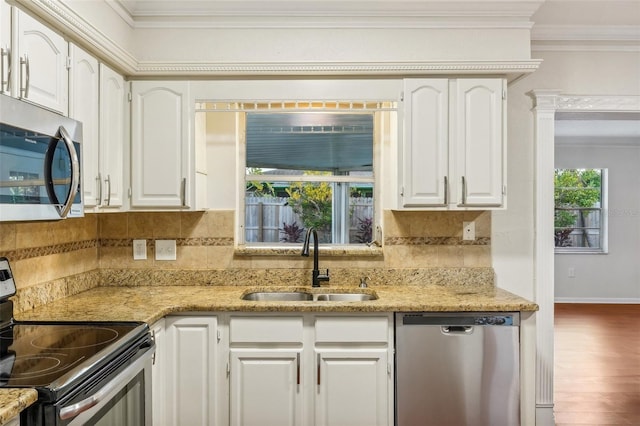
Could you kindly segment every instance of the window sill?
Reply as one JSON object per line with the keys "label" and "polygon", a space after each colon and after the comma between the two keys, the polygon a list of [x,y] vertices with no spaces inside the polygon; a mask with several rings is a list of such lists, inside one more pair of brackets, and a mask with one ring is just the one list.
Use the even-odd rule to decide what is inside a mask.
{"label": "window sill", "polygon": [[595,250],[591,251],[585,250],[584,251],[580,250],[556,250],[555,249],[554,254],[559,255],[607,255],[609,251]]}
{"label": "window sill", "polygon": [[[383,248],[375,246],[369,247],[365,246],[333,245],[329,246],[320,246],[319,253],[322,257],[358,257],[379,258],[383,257]],[[235,256],[251,257],[252,256],[291,256],[300,257],[302,246],[285,247],[272,245],[258,246],[237,246],[234,251]]]}

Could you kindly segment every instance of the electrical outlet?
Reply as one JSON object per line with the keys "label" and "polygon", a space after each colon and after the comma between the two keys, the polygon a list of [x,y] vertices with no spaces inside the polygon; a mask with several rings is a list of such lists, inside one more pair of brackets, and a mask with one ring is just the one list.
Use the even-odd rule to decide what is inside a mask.
{"label": "electrical outlet", "polygon": [[146,241],[145,239],[134,239],[133,242],[133,259],[136,260],[146,260],[147,258]]}
{"label": "electrical outlet", "polygon": [[475,223],[476,222],[473,221],[469,222],[463,222],[463,240],[474,240],[476,239],[475,232]]}
{"label": "electrical outlet", "polygon": [[155,260],[176,260],[176,240],[155,240]]}
{"label": "electrical outlet", "polygon": [[571,278],[575,278],[575,268],[573,267],[569,267],[568,270],[568,277]]}

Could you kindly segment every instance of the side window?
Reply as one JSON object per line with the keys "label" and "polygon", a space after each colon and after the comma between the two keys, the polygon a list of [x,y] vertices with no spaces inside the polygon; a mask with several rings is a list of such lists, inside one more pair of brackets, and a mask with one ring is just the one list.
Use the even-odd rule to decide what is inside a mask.
{"label": "side window", "polygon": [[607,169],[555,169],[554,187],[555,210],[554,214],[555,240],[555,247],[556,253],[607,253],[607,245],[606,183]]}

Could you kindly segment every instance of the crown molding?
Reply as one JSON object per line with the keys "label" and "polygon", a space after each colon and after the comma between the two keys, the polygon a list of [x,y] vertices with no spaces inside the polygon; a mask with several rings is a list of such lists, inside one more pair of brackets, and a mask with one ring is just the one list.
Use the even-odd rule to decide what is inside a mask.
{"label": "crown molding", "polygon": [[495,1],[459,0],[393,0],[343,0],[339,1],[317,0],[276,0],[267,2],[252,0],[220,0],[207,2],[197,1],[170,2],[154,0],[127,2],[120,0],[105,0],[136,28],[341,28],[400,28],[402,24],[424,28],[454,25],[462,21],[466,27],[474,28],[474,22],[478,20],[483,28],[491,24],[483,21],[492,20],[501,28],[530,26],[530,18],[545,0],[505,0]]}
{"label": "crown molding", "polygon": [[534,41],[615,41],[640,42],[640,27],[632,25],[600,26],[594,25],[541,25],[537,24],[532,27],[531,38]]}
{"label": "crown molding", "polygon": [[125,74],[135,73],[137,66],[136,58],[102,33],[98,31],[62,2],[54,0],[12,0],[23,9],[28,10],[45,20],[51,26],[66,35],[69,40],[77,44],[112,65]]}
{"label": "crown molding", "polygon": [[636,112],[640,111],[640,96],[590,96],[568,95],[559,95],[556,100],[556,111],[562,112],[567,111],[596,111],[631,112]]}
{"label": "crown molding", "polygon": [[12,0],[17,4],[41,17],[54,27],[62,32],[72,41],[83,47],[127,76],[138,77],[170,76],[175,77],[185,76],[210,77],[246,76],[343,75],[392,76],[450,74],[506,75],[510,81],[533,72],[540,66],[541,60],[452,61],[378,62],[337,62],[309,63],[305,62],[247,63],[191,62],[138,61],[133,55],[90,25],[62,2],[58,0]]}

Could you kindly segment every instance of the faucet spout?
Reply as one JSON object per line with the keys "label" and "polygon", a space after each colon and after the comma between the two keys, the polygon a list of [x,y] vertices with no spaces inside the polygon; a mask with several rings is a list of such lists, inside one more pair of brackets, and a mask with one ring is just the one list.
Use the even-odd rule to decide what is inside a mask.
{"label": "faucet spout", "polygon": [[309,249],[310,239],[312,235],[314,241],[313,248],[314,253],[313,260],[312,283],[312,287],[320,287],[320,281],[329,281],[329,270],[327,269],[325,274],[320,274],[319,267],[318,235],[316,229],[311,227],[307,230],[306,234],[302,249],[301,256],[308,257],[309,255]]}

